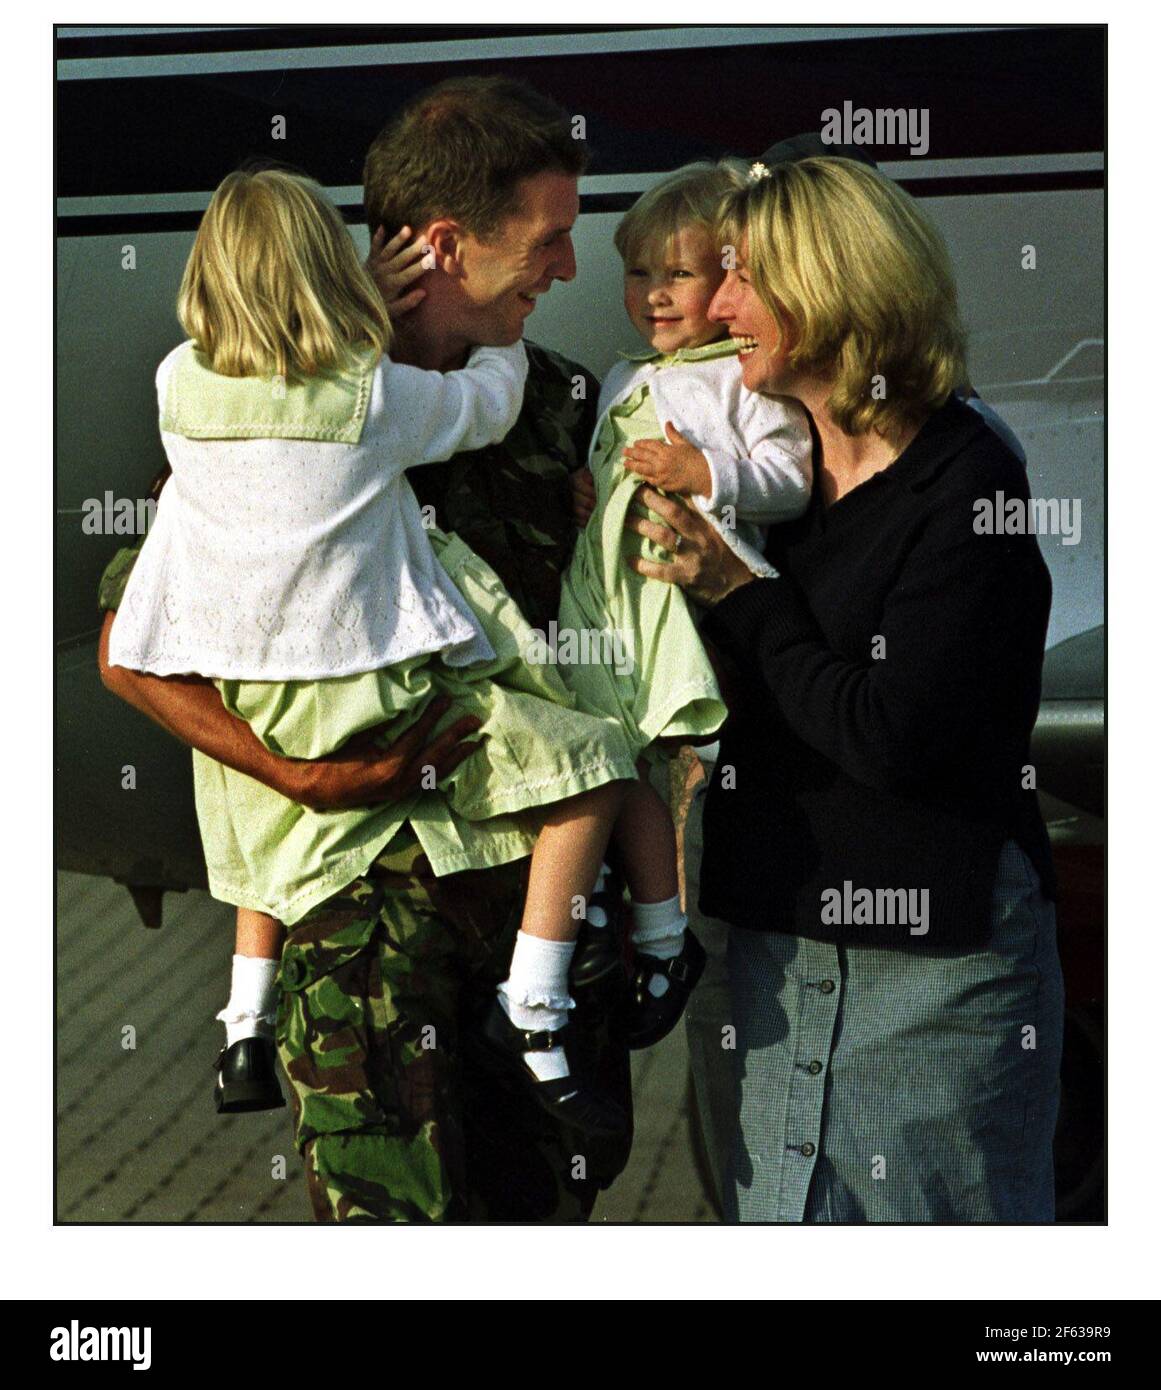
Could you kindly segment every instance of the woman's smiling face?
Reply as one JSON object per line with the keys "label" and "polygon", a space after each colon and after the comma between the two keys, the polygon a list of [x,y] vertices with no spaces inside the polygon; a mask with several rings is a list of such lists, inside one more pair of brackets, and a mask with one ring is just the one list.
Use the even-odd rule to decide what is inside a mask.
{"label": "woman's smiling face", "polygon": [[624,273],[624,305],[635,328],[658,352],[671,353],[683,347],[701,346],[721,336],[720,326],[709,319],[706,312],[724,276],[719,254],[708,229],[696,224],[682,227],[666,242],[648,243],[626,261]]}
{"label": "woman's smiling face", "polygon": [[779,321],[762,300],[753,284],[747,264],[747,243],[743,236],[737,248],[735,268],[728,271],[707,312],[707,316],[716,323],[724,323],[732,337],[743,345],[739,354],[743,384],[747,389],[772,394],[785,393],[788,375],[789,332],[779,332]]}

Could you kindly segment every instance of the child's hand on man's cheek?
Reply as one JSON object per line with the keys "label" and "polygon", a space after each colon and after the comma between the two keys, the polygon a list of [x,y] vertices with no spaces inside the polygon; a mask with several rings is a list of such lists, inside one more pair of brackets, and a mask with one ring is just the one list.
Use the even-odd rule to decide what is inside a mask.
{"label": "child's hand on man's cheek", "polygon": [[712,495],[712,478],[707,460],[701,451],[687,442],[671,422],[667,422],[665,427],[670,443],[657,440],[641,440],[623,450],[622,460],[625,467],[652,485],[673,493]]}
{"label": "child's hand on man's cheek", "polygon": [[426,289],[414,283],[427,271],[435,267],[433,250],[420,238],[412,239],[412,230],[405,225],[390,241],[381,225],[374,234],[365,267],[378,288],[390,319],[396,320],[412,310],[426,297]]}

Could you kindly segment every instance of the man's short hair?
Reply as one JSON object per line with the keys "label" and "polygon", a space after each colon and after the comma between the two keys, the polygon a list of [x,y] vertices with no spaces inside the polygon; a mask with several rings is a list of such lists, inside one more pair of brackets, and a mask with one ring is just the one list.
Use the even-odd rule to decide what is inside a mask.
{"label": "man's short hair", "polygon": [[382,225],[391,236],[405,223],[415,231],[439,217],[452,217],[477,239],[486,241],[518,206],[517,184],[527,178],[552,169],[578,177],[589,162],[586,141],[574,137],[574,120],[556,103],[518,80],[493,76],[450,79],[421,94],[396,113],[371,144],[364,166],[364,209],[370,231]]}

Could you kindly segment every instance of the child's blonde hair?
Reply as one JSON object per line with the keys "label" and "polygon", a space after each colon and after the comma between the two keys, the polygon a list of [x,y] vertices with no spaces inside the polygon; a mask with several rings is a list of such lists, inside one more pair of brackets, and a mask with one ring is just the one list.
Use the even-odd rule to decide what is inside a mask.
{"label": "child's blonde hair", "polygon": [[850,435],[873,431],[889,438],[945,401],[965,379],[965,347],[951,262],[943,239],[913,198],[892,181],[861,162],[826,155],[778,165],[728,199],[720,231],[727,245],[747,239],[747,267],[758,295],[789,339],[788,365],[796,370],[834,376],[828,407],[837,425]]}
{"label": "child's blonde hair", "polygon": [[621,219],[614,234],[614,244],[626,265],[637,257],[646,242],[668,243],[683,227],[702,226],[713,236],[717,234],[721,205],[728,194],[746,186],[745,166],[738,160],[724,159],[715,164],[705,161],[691,163],[678,169],[645,192]]}
{"label": "child's blonde hair", "polygon": [[356,345],[368,345],[380,354],[390,347],[391,327],[381,296],[361,263],[341,217],[320,186],[308,178],[276,167],[234,171],[217,188],[203,217],[184,274],[178,300],[178,319],[214,371],[227,376],[307,376],[345,365]]}

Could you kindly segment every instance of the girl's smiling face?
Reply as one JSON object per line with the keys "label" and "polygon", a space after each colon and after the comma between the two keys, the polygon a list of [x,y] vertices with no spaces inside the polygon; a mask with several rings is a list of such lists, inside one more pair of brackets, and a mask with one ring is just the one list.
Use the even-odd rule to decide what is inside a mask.
{"label": "girl's smiling face", "polygon": [[721,324],[708,319],[708,309],[724,277],[718,249],[708,228],[698,225],[685,225],[666,242],[645,243],[624,265],[624,305],[634,327],[655,350],[669,354],[683,347],[702,346],[722,336]]}

